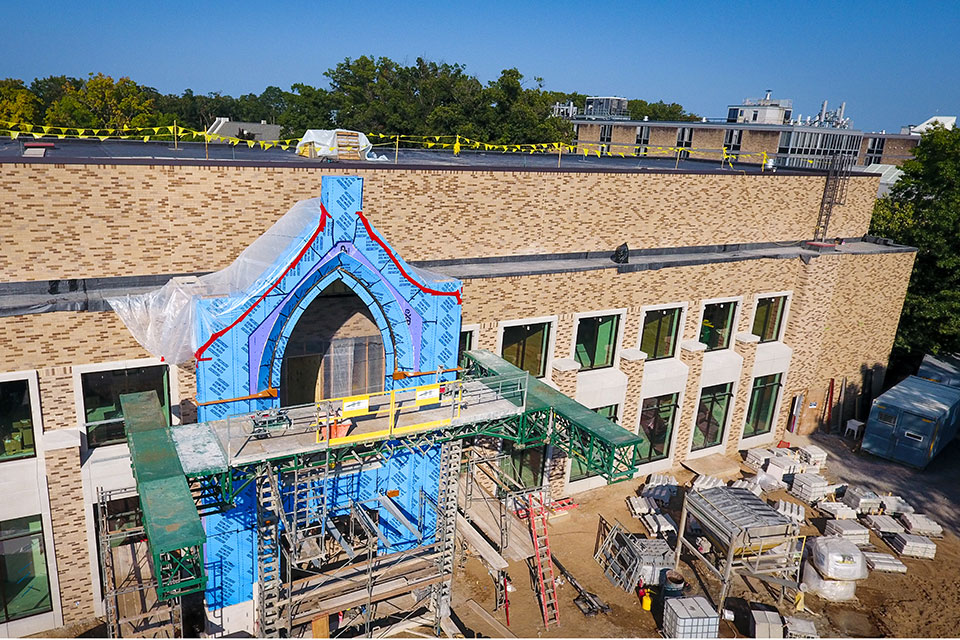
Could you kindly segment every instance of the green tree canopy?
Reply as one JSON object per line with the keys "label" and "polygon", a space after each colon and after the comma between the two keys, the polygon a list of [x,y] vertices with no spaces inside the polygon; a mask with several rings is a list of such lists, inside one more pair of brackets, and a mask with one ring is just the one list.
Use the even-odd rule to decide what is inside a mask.
{"label": "green tree canopy", "polygon": [[43,112],[43,105],[34,93],[27,89],[22,80],[9,78],[0,81],[0,120],[18,123],[32,123],[39,122]]}
{"label": "green tree canopy", "polygon": [[159,115],[154,103],[155,90],[143,87],[125,76],[116,81],[112,77],[99,73],[91,76],[80,86],[67,81],[64,87],[63,95],[54,101],[46,111],[45,120],[47,124],[83,127],[106,127],[147,126],[155,124]]}
{"label": "green tree canopy", "polygon": [[871,225],[871,233],[917,248],[918,252],[910,281],[894,349],[894,360],[905,364],[909,371],[925,353],[960,353],[960,129],[947,130],[938,126],[924,134],[915,151],[915,157],[902,165],[903,175],[887,197],[877,200]]}

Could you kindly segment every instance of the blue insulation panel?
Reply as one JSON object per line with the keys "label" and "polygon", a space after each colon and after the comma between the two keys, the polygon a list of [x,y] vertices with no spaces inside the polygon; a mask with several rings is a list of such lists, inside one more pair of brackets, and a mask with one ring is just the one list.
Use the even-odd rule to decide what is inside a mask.
{"label": "blue insulation panel", "polygon": [[[385,354],[384,390],[416,385],[417,377],[394,381],[393,371],[431,371],[455,367],[461,322],[460,282],[410,267],[371,226],[369,233],[362,217],[362,179],[358,177],[323,177],[320,197],[297,205],[310,207],[311,219],[265,269],[261,277],[241,292],[195,300],[198,344],[209,343],[197,366],[197,402],[202,403],[248,396],[272,387],[279,388],[281,364],[287,342],[301,315],[322,290],[339,279],[368,306],[382,336]],[[436,446],[417,453],[400,447],[382,464],[367,464],[362,472],[340,475],[327,486],[330,514],[347,512],[354,501],[379,510],[380,529],[389,546],[381,543],[377,553],[394,552],[432,541],[437,524],[433,505],[421,497],[422,490],[435,502],[438,491],[440,447]],[[255,490],[251,484],[238,498],[235,509],[203,518],[206,531],[205,560],[209,578],[206,596],[208,608],[215,609],[251,600],[256,581]],[[204,421],[279,406],[277,398],[200,405],[198,419]],[[422,542],[375,500],[389,491],[400,491],[393,501],[405,517],[425,534]],[[224,334],[210,341],[214,333],[226,329]],[[440,379],[451,380],[456,374],[448,373]]]}

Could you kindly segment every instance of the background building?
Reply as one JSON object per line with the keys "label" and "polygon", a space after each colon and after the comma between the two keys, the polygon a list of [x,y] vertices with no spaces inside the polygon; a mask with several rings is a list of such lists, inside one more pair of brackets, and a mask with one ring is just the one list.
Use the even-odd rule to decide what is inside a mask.
{"label": "background building", "polygon": [[[195,421],[202,394],[215,387],[205,362],[174,366],[144,350],[103,298],[154,289],[171,279],[221,270],[265,233],[295,202],[320,195],[322,178],[363,178],[363,213],[396,253],[415,268],[462,282],[460,350],[487,349],[642,439],[632,453],[638,477],[689,461],[778,441],[789,426],[807,432],[831,416],[831,422],[862,415],[883,381],[915,251],[866,237],[879,176],[852,174],[830,217],[828,236],[847,239],[838,246],[807,246],[817,227],[825,178],[820,172],[635,169],[636,160],[587,170],[480,166],[318,165],[287,159],[229,162],[192,160],[75,158],[24,159],[14,155],[0,159],[0,209],[8,215],[8,238],[0,258],[0,424],[3,446],[0,462],[2,560],[31,588],[0,601],[0,635],[23,635],[105,614],[98,555],[97,496],[134,485],[119,394],[152,390],[173,424]],[[526,485],[548,484],[555,499],[606,483],[605,478],[554,446],[519,448],[493,439],[472,445],[511,453],[513,480]],[[333,323],[351,349],[380,350],[374,319],[349,306],[349,293],[334,287],[325,293],[342,315]],[[327,394],[320,362],[286,370],[280,394]],[[644,145],[675,144],[673,124],[619,123],[631,140],[608,137],[611,147],[637,145],[638,127],[650,127]],[[256,613],[244,603],[211,616],[223,633],[254,628]],[[774,149],[783,125],[736,125],[745,138]],[[697,147],[701,130],[719,145],[728,125],[686,123]],[[631,248],[628,264],[613,263],[609,255],[623,242]],[[581,139],[590,140],[599,124],[581,121]],[[373,380],[385,372],[372,364],[361,369]]]}

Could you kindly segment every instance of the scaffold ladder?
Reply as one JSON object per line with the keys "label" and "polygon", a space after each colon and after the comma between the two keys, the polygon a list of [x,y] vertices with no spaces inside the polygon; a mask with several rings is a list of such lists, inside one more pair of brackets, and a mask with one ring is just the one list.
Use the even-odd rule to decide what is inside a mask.
{"label": "scaffold ladder", "polygon": [[441,551],[440,564],[442,579],[434,588],[433,603],[438,629],[442,619],[450,615],[451,586],[455,560],[456,544],[456,532],[458,485],[462,447],[462,440],[452,440],[442,446],[437,505],[437,537]]}
{"label": "scaffold ladder", "polygon": [[528,494],[528,512],[534,546],[539,594],[545,627],[549,628],[551,624],[559,624],[559,611],[547,527],[548,512],[544,504],[544,497],[542,492]]}
{"label": "scaffold ladder", "polygon": [[270,476],[273,472],[268,463],[259,467],[256,481],[257,493],[257,555],[258,577],[258,613],[259,637],[280,637],[280,612],[279,608],[280,590],[280,551],[278,533],[278,521],[279,497],[274,491]]}

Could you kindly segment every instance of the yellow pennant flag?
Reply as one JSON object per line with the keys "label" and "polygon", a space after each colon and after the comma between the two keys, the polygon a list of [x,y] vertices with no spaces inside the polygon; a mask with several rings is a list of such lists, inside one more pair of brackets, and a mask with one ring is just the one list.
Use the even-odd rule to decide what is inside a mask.
{"label": "yellow pennant flag", "polygon": [[99,140],[104,141],[106,140],[111,136],[107,135],[97,135],[99,136],[96,136]]}
{"label": "yellow pennant flag", "polygon": [[45,133],[49,133],[53,127],[47,126],[43,126],[42,128]]}
{"label": "yellow pennant flag", "polygon": [[148,142],[150,139],[150,135],[147,135],[143,136],[143,142]]}
{"label": "yellow pennant flag", "polygon": [[164,127],[153,127],[154,134],[159,134],[162,128]]}
{"label": "yellow pennant flag", "polygon": [[60,139],[64,139],[66,138],[66,134],[60,133],[61,134],[57,134],[57,138]]}
{"label": "yellow pennant flag", "polygon": [[246,140],[248,148],[252,148],[254,146],[255,142],[256,141],[250,140]]}
{"label": "yellow pennant flag", "polygon": [[22,127],[23,128],[28,132],[32,131],[33,129],[33,125],[27,124],[23,124]]}
{"label": "yellow pennant flag", "polygon": [[19,137],[20,133],[21,132],[13,131],[12,131],[8,133],[10,133],[11,139],[16,139]]}
{"label": "yellow pennant flag", "polygon": [[35,133],[37,132],[33,133],[32,134],[36,140],[37,139],[44,137],[42,133]]}
{"label": "yellow pennant flag", "polygon": [[282,145],[278,145],[281,149],[285,151],[289,149],[289,145],[285,144],[280,144]]}

